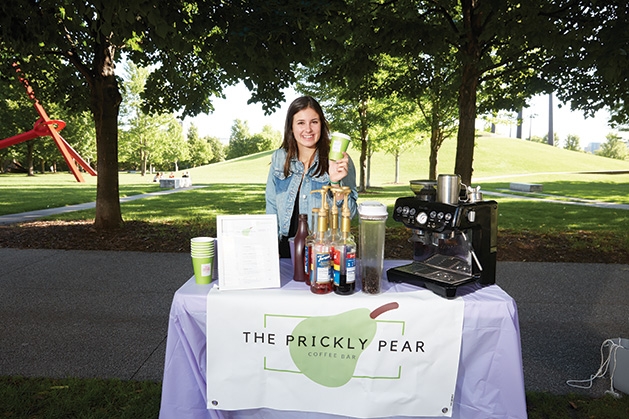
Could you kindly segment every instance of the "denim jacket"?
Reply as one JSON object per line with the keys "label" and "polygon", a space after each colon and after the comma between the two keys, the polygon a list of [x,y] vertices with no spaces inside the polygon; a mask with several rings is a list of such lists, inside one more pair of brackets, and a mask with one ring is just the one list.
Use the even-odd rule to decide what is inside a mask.
{"label": "denim jacket", "polygon": [[[266,186],[266,214],[276,214],[278,219],[278,237],[289,235],[289,229],[297,194],[299,191],[299,214],[309,214],[309,220],[311,220],[312,208],[321,208],[321,193],[311,194],[311,191],[318,190],[322,187],[331,183],[327,173],[316,177],[314,173],[318,167],[319,157],[317,152],[312,165],[304,177],[304,164],[294,157],[290,163],[290,173],[288,177],[284,177],[284,164],[286,157],[286,151],[281,148],[273,153]],[[358,197],[355,180],[356,176],[355,168],[350,158],[348,168],[348,175],[339,183],[343,186],[348,186],[352,189],[348,199],[348,204],[353,218],[356,214],[357,208],[356,202]],[[328,204],[332,205],[332,194],[328,194]],[[335,203],[340,208],[344,204],[342,199]],[[317,226],[309,225],[310,230]]]}

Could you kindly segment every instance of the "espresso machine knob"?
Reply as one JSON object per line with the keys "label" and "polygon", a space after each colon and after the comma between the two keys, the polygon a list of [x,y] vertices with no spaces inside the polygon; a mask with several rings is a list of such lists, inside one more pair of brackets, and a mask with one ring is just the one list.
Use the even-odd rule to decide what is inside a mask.
{"label": "espresso machine knob", "polygon": [[428,218],[428,216],[425,212],[421,211],[417,216],[416,219],[419,224],[423,225],[427,222]]}

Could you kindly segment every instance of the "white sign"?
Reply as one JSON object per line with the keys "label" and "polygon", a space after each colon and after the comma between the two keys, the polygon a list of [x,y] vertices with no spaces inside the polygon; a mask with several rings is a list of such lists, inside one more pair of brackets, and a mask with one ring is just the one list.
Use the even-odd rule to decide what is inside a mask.
{"label": "white sign", "polygon": [[448,300],[422,290],[404,293],[390,292],[374,296],[358,293],[344,298],[334,294],[315,295],[306,290],[269,290],[222,293],[214,289],[209,292],[207,300],[207,409],[230,410],[265,408],[294,411],[308,411],[364,418],[395,416],[451,416],[458,370],[461,343],[464,303],[461,298]]}
{"label": "white sign", "polygon": [[224,290],[266,288],[280,288],[280,279],[277,234],[277,220],[275,215],[268,215],[229,215],[217,216],[217,236],[219,245],[218,249],[219,289]]}

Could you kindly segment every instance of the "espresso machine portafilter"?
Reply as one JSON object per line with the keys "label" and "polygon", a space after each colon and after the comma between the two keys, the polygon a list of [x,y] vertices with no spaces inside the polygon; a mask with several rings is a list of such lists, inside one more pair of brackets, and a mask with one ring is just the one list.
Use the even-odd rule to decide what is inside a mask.
{"label": "espresso machine portafilter", "polygon": [[[425,287],[442,296],[449,298],[455,297],[457,290],[460,286],[474,282],[484,285],[495,284],[495,278],[497,241],[497,202],[483,200],[478,188],[460,187],[456,194],[449,190],[445,193],[438,191],[440,185],[434,181],[411,181],[411,188],[415,196],[397,198],[393,214],[394,220],[401,222],[412,231],[409,243],[413,248],[414,260],[411,264],[389,269],[387,275],[389,282],[402,282]],[[454,187],[449,179],[448,188]],[[469,189],[473,196],[468,196]]]}

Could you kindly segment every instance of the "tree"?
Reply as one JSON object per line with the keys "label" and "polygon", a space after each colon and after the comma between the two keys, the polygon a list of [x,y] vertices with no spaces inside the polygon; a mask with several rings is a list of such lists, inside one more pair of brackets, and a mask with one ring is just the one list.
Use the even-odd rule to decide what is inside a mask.
{"label": "tree", "polygon": [[231,131],[230,140],[227,153],[227,159],[231,159],[260,152],[271,150],[279,146],[281,139],[281,133],[275,130],[269,125],[264,126],[262,132],[252,135],[250,133],[248,122],[237,119],[232,126]]}
{"label": "tree", "polygon": [[556,147],[560,146],[559,145],[559,137],[557,133],[555,131],[553,134],[553,140],[551,143],[548,139],[548,134],[545,134],[542,139],[543,143]]}
{"label": "tree", "polygon": [[[386,80],[384,91],[386,95],[399,94],[404,96],[415,103],[419,110],[417,128],[430,132],[430,144],[429,167],[428,179],[437,179],[438,153],[444,141],[453,135],[457,126],[456,116],[457,108],[456,104],[458,75],[452,61],[453,54],[436,54],[432,56],[425,54],[418,57],[411,53],[404,57],[397,65],[393,64],[389,66],[390,77]],[[396,60],[391,58],[392,64]]]}
{"label": "tree", "polygon": [[541,73],[553,84],[557,97],[564,103],[570,102],[571,110],[583,110],[586,116],[591,116],[598,110],[608,107],[612,116],[611,120],[618,124],[629,123],[629,79],[625,76],[629,70],[629,57],[626,46],[629,39],[629,4],[623,0],[607,0],[598,2],[566,2],[565,7],[558,7],[556,11],[548,16],[564,26],[562,39],[554,39],[554,49],[550,51],[555,57],[540,68]]}
{"label": "tree", "polygon": [[627,146],[624,142],[621,137],[613,133],[611,133],[606,136],[607,141],[601,144],[600,149],[595,153],[600,156],[621,160],[626,160],[628,156],[628,151]]}
{"label": "tree", "polygon": [[[416,111],[412,112],[409,108],[408,103],[398,100],[398,106],[393,105],[388,107],[387,112],[397,114],[391,117],[391,124],[372,128],[371,132],[371,136],[377,138],[380,145],[385,152],[393,155],[395,160],[394,183],[399,183],[400,170],[399,163],[399,159],[402,153],[413,146],[421,143],[423,139],[421,133],[426,131],[420,127],[421,123]],[[404,112],[399,112],[399,105],[402,105]]]}
{"label": "tree", "polygon": [[[546,9],[554,10],[554,1],[542,0],[520,3],[485,0],[399,0],[392,2],[374,2],[367,0],[347,0],[343,9],[319,27],[319,31],[313,35],[313,44],[317,60],[315,65],[322,69],[315,74],[326,82],[341,86],[353,95],[351,102],[361,107],[361,117],[365,117],[371,100],[383,97],[384,90],[377,88],[377,73],[381,71],[380,58],[386,55],[399,58],[413,57],[419,62],[429,57],[441,60],[446,65],[438,66],[453,72],[449,90],[455,94],[458,113],[457,151],[455,170],[468,185],[472,177],[476,115],[492,110],[515,110],[524,106],[526,98],[549,88],[536,72],[548,59],[546,46],[562,34],[555,26],[555,21],[544,14]],[[360,135],[363,142],[360,156],[365,156],[367,126]],[[429,79],[435,72],[427,67],[424,79]],[[417,81],[407,78],[409,85]]]}
{"label": "tree", "polygon": [[214,158],[212,147],[210,143],[204,138],[203,139],[199,137],[197,127],[192,123],[188,130],[187,139],[189,154],[188,162],[191,167],[195,167],[207,164]]}
{"label": "tree", "polygon": [[540,17],[540,9],[548,2],[542,1],[522,2],[516,6],[511,2],[499,2],[479,0],[462,0],[458,2],[436,0],[434,11],[426,13],[433,18],[427,23],[436,25],[435,32],[440,37],[430,39],[438,43],[433,47],[439,51],[455,49],[459,74],[458,99],[458,120],[457,149],[454,172],[461,175],[463,183],[470,185],[473,169],[475,122],[479,107],[478,94],[481,89],[488,94],[488,103],[483,107],[497,109],[518,109],[523,103],[523,96],[516,91],[530,93],[526,86],[535,86],[536,75],[532,70],[539,67],[545,58],[544,37],[554,32],[551,22]]}
{"label": "tree", "polygon": [[[126,73],[126,79],[123,84],[123,101],[121,105],[121,112],[122,126],[119,149],[122,161],[140,168],[141,175],[145,177],[150,163],[161,162],[168,159],[164,154],[169,153],[169,158],[178,160],[187,154],[186,144],[182,143],[181,132],[172,124],[179,124],[173,114],[146,114],[142,107],[143,102],[141,96],[145,89],[146,81],[150,73],[148,69],[139,67],[131,62],[127,62],[125,67]],[[174,155],[170,150],[174,147],[172,143],[176,143],[177,148],[183,153]]]}
{"label": "tree", "polygon": [[236,118],[232,124],[227,155],[227,159],[231,159],[247,155],[253,153],[251,145],[249,141],[250,133],[248,122]]}
{"label": "tree", "polygon": [[220,162],[225,160],[226,156],[225,147],[222,143],[218,137],[208,136],[202,138],[208,143],[211,150],[212,156],[213,156],[209,162],[210,163],[215,163]]}
{"label": "tree", "polygon": [[[324,51],[328,54],[323,61],[313,63],[308,67],[301,67],[298,71],[300,78],[296,85],[298,91],[316,97],[324,109],[332,130],[343,132],[351,137],[353,146],[360,150],[358,191],[365,191],[369,186],[369,169],[371,156],[380,148],[379,143],[385,140],[385,136],[371,135],[374,129],[380,133],[379,127],[383,128],[394,122],[392,119],[404,113],[386,112],[385,99],[379,102],[377,92],[388,76],[386,69],[380,63],[385,57],[372,54],[370,49],[351,51],[344,57],[345,50]],[[361,37],[355,34],[347,42],[353,43]],[[360,71],[356,66],[356,62],[361,62]],[[394,99],[400,101],[400,96]]]}
{"label": "tree", "polygon": [[262,127],[262,132],[254,135],[258,139],[256,140],[258,152],[269,151],[277,148],[281,145],[282,141],[282,133],[276,130],[270,125],[266,125]]}
{"label": "tree", "polygon": [[581,147],[580,146],[580,137],[577,135],[569,134],[566,139],[564,146],[564,149],[568,150],[577,151],[582,151]]}
{"label": "tree", "polygon": [[163,165],[171,163],[173,164],[173,171],[179,171],[179,162],[187,160],[189,157],[189,153],[188,144],[185,139],[183,133],[183,129],[180,122],[171,114],[168,119],[166,124],[162,128],[158,137],[158,139],[164,146],[159,163]]}
{"label": "tree", "polygon": [[116,229],[123,223],[119,200],[118,171],[118,115],[122,98],[115,68],[119,51],[125,49],[133,61],[145,67],[157,66],[147,81],[145,110],[149,114],[181,110],[183,117],[212,111],[211,98],[220,95],[224,85],[243,80],[252,93],[252,100],[262,101],[267,112],[277,107],[283,98],[281,90],[295,80],[290,65],[310,58],[309,29],[328,15],[332,6],[321,0],[314,0],[306,4],[277,0],[267,0],[247,3],[213,0],[193,2],[178,0],[156,3],[149,0],[60,0],[53,2],[43,1],[15,0],[0,4],[0,44],[2,57],[18,57],[25,72],[32,76],[40,73],[43,63],[52,71],[58,84],[49,89],[79,108],[89,107],[94,119],[96,136],[98,173],[95,227],[101,229]]}

